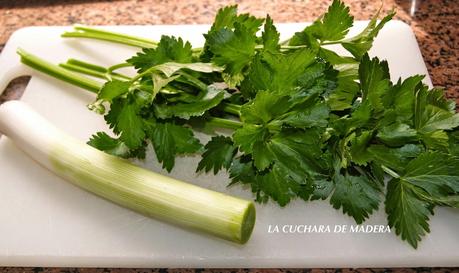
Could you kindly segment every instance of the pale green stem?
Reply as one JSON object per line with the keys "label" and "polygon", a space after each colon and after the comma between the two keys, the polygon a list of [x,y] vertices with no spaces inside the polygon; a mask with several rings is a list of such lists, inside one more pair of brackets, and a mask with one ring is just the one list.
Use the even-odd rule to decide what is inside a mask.
{"label": "pale green stem", "polygon": [[116,70],[122,68],[128,67],[132,67],[133,65],[129,63],[122,63],[118,64],[111,66],[108,68],[107,67],[107,72],[110,73],[111,73]]}

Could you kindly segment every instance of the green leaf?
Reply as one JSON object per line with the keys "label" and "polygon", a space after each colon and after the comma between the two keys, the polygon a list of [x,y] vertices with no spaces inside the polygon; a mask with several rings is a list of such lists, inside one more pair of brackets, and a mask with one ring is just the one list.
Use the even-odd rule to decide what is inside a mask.
{"label": "green leaf", "polygon": [[133,149],[139,147],[145,137],[145,134],[143,128],[143,119],[139,115],[139,109],[137,105],[133,104],[125,104],[119,115],[118,122],[117,126],[121,132],[120,140],[124,142],[129,148]]}
{"label": "green leaf", "polygon": [[180,75],[176,75],[171,77],[165,77],[161,75],[158,73],[154,73],[152,74],[153,88],[152,95],[152,99],[154,99],[159,91],[165,87],[166,85],[180,77]]}
{"label": "green leaf", "polygon": [[237,17],[237,5],[230,5],[232,6],[227,6],[219,9],[214,20],[211,30],[218,30],[227,27],[232,27]]}
{"label": "green leaf", "polygon": [[459,130],[455,130],[455,131],[449,133],[449,138],[448,136],[449,142],[449,149],[452,155],[459,157]]}
{"label": "green leaf", "polygon": [[159,71],[161,71],[167,77],[171,77],[173,74],[182,69],[188,69],[194,71],[205,73],[219,72],[223,71],[223,68],[211,63],[202,63],[198,62],[190,63],[186,63],[166,62],[168,63],[164,63],[154,66],[154,70]]}
{"label": "green leaf", "polygon": [[263,46],[264,50],[276,52],[279,48],[279,39],[280,35],[276,28],[273,24],[273,21],[269,15],[268,14],[265,21],[264,30],[262,34]]}
{"label": "green leaf", "polygon": [[385,24],[392,19],[396,12],[392,11],[387,15],[378,23],[377,20],[379,15],[379,11],[370,21],[366,28],[362,32],[355,36],[341,41],[342,46],[350,52],[356,59],[360,59],[371,47],[374,39],[378,34]]}
{"label": "green leaf", "polygon": [[436,130],[450,130],[455,128],[459,126],[459,113],[453,114],[450,112],[433,105],[427,105],[424,109],[416,124],[416,128],[419,132],[423,133],[427,133],[432,132]]}
{"label": "green leaf", "polygon": [[275,201],[282,207],[288,204],[292,199],[296,197],[299,190],[299,184],[293,181],[289,178],[289,174],[282,168],[275,165],[273,169],[268,174],[256,176],[258,181],[261,192],[262,191],[271,198]]}
{"label": "green leaf", "polygon": [[388,91],[390,87],[390,77],[389,73],[388,64],[386,61],[381,61],[376,57],[370,60],[369,56],[365,54],[362,59],[359,68],[359,76],[362,95],[362,100],[364,103],[367,99],[376,111],[383,111],[384,109],[382,98]]}
{"label": "green leaf", "polygon": [[135,149],[139,147],[144,140],[145,136],[144,128],[143,119],[139,114],[140,108],[135,102],[130,99],[116,99],[112,101],[110,107],[110,111],[104,117],[106,121],[110,126],[113,130],[115,134],[120,135],[120,140],[124,143],[131,149]]}
{"label": "green leaf", "polygon": [[253,150],[253,146],[256,141],[261,141],[261,142],[265,141],[268,135],[267,131],[264,127],[252,124],[244,123],[242,128],[236,130],[233,134],[233,138],[234,142],[241,150],[247,154],[251,154]]}
{"label": "green leaf", "polygon": [[459,158],[455,157],[439,152],[425,152],[420,155],[409,163],[406,168],[406,172],[402,179],[425,190],[428,193],[433,196],[442,196],[449,193],[459,193]]}
{"label": "green leaf", "polygon": [[94,134],[87,143],[89,145],[97,149],[105,152],[112,155],[125,158],[129,157],[129,149],[123,142],[118,139],[113,138],[108,135],[104,132],[99,132],[95,134]]}
{"label": "green leaf", "polygon": [[373,132],[371,131],[363,131],[360,135],[354,138],[349,142],[351,143],[350,150],[351,158],[352,162],[353,162],[359,165],[367,165],[371,158],[370,154],[367,151],[367,147],[373,136]]}
{"label": "green leaf", "polygon": [[348,66],[348,68],[354,67],[353,68],[354,72],[358,72],[355,70],[356,66],[358,67],[359,62],[355,60],[355,59],[351,57],[338,55],[337,53],[331,50],[321,47],[319,50],[319,56],[324,59],[331,64],[335,66],[335,68],[340,67],[339,65],[343,65]]}
{"label": "green leaf", "polygon": [[258,91],[269,90],[286,94],[290,93],[291,89],[298,85],[298,81],[302,75],[306,72],[307,67],[313,64],[315,60],[315,54],[309,49],[304,48],[288,53],[279,53],[265,52],[256,56],[251,66],[248,74],[245,80],[242,82],[241,91],[245,97],[253,97]]}
{"label": "green leaf", "polygon": [[310,107],[306,107],[296,111],[290,111],[286,118],[282,119],[282,121],[291,126],[298,128],[324,127],[328,125],[329,109],[325,103],[318,103],[313,105]]}
{"label": "green leaf", "polygon": [[257,18],[247,13],[242,14],[238,15],[232,27],[237,28],[236,24],[239,24],[244,26],[248,31],[254,35],[257,33],[261,25],[263,24],[264,20],[263,18]]}
{"label": "green leaf", "polygon": [[262,142],[271,155],[271,160],[280,168],[285,169],[289,176],[295,181],[299,183],[305,183],[308,179],[312,179],[317,175],[326,173],[327,168],[329,167],[326,159],[322,158],[323,154],[321,147],[320,131],[313,129],[302,132],[282,132],[276,135],[266,142]]}
{"label": "green leaf", "polygon": [[251,99],[255,97],[259,91],[271,90],[273,82],[273,75],[274,73],[267,63],[263,59],[262,54],[257,54],[254,58],[252,63],[251,63],[249,71],[246,77],[242,79],[240,91],[245,98]]}
{"label": "green leaf", "polygon": [[208,38],[223,29],[234,30],[235,24],[239,24],[244,26],[247,30],[250,33],[254,36],[263,22],[263,19],[259,19],[249,14],[245,14],[237,15],[237,5],[232,5],[219,9],[216,16],[213,24],[210,29],[208,33],[203,36],[207,39],[206,40],[203,51],[200,57],[202,61],[210,61],[214,54],[210,50],[210,42]]}
{"label": "green leaf", "polygon": [[156,117],[162,119],[166,119],[170,118],[175,117],[188,120],[192,117],[201,116],[207,111],[217,106],[224,98],[224,94],[225,93],[221,92],[212,98],[208,99],[203,99],[190,103],[163,104],[154,104],[154,109]]}
{"label": "green leaf", "polygon": [[381,198],[381,192],[375,184],[365,176],[339,175],[334,176],[335,189],[331,197],[330,202],[336,210],[342,208],[343,212],[354,218],[357,224],[360,224],[372,214],[372,212],[378,208]]}
{"label": "green leaf", "polygon": [[412,186],[402,180],[394,178],[395,179],[390,180],[387,186],[387,191],[385,203],[385,209],[388,216],[388,225],[395,228],[396,234],[401,236],[402,240],[406,240],[411,245],[415,248],[417,248],[417,244],[426,233],[430,232],[429,224],[428,223],[431,212],[429,203],[418,199]]}
{"label": "green leaf", "polygon": [[263,19],[259,19],[249,14],[243,14],[237,15],[237,5],[230,5],[232,6],[227,6],[220,9],[218,11],[213,24],[211,28],[210,32],[219,30],[223,28],[234,28],[235,22],[243,25],[249,30],[253,33],[257,32],[263,21]]}
{"label": "green leaf", "polygon": [[137,69],[139,73],[144,71],[154,66],[164,63],[169,62],[188,63],[192,63],[192,55],[191,44],[188,42],[185,43],[181,38],[177,38],[168,36],[162,36],[160,42],[156,48],[144,48],[134,56],[127,60],[127,62],[133,65]]}
{"label": "green leaf", "polygon": [[[122,96],[127,97],[128,96],[124,94],[131,94],[131,97],[135,98],[140,96],[141,91],[134,93],[131,89],[132,83],[129,81],[124,81],[113,79],[104,83],[98,92],[96,101],[92,103],[87,106],[90,110],[94,111],[97,113],[101,114],[105,113],[105,106],[102,104],[105,102],[113,103],[113,100],[118,98]],[[121,97],[118,101],[119,102],[124,100]]]}
{"label": "green leaf", "polygon": [[387,145],[390,146],[400,146],[406,143],[415,141],[418,139],[416,130],[412,129],[409,125],[397,122],[388,126],[385,126],[380,129],[377,134],[377,138]]}
{"label": "green leaf", "polygon": [[329,180],[325,179],[315,179],[313,182],[313,192],[311,197],[311,201],[314,200],[324,200],[328,198],[333,191],[335,186],[333,182]]}
{"label": "green leaf", "polygon": [[426,98],[428,103],[435,106],[452,113],[456,113],[456,104],[454,100],[448,99],[446,98],[445,94],[445,90],[436,88],[433,88],[426,93]]}
{"label": "green leaf", "polygon": [[243,73],[244,72],[240,72],[232,74],[227,72],[223,72],[222,75],[222,77],[224,81],[228,86],[228,87],[233,89],[237,89],[237,86],[243,81],[245,77]]}
{"label": "green leaf", "polygon": [[149,138],[151,139],[158,161],[163,163],[163,168],[170,172],[174,166],[175,162],[175,158],[177,155],[194,153],[200,150],[202,147],[198,139],[193,136],[193,131],[188,128],[168,122],[162,123],[157,122],[149,126],[147,132]]}
{"label": "green leaf", "polygon": [[399,148],[390,148],[384,145],[371,145],[367,150],[371,155],[373,160],[394,170],[400,171],[404,170],[406,166],[412,159],[417,157],[423,150],[421,146],[413,144],[407,144]]}
{"label": "green leaf", "polygon": [[248,30],[245,26],[235,22],[235,27],[234,31],[227,28],[221,29],[208,35],[207,40],[210,50],[214,54],[212,61],[218,65],[226,67],[224,71],[232,75],[241,73],[245,67],[249,64],[255,54],[256,36]]}
{"label": "green leaf", "polygon": [[230,168],[233,158],[237,152],[237,148],[233,144],[231,137],[218,136],[214,136],[205,146],[205,151],[202,156],[202,158],[198,165],[197,171],[205,170],[203,171],[208,172],[213,169],[213,173],[217,174],[220,169],[224,168],[228,170]]}
{"label": "green leaf", "polygon": [[335,111],[340,111],[352,108],[352,105],[360,89],[358,84],[353,79],[345,78],[339,78],[337,82],[337,86],[335,90],[329,95],[328,103],[330,110]]}
{"label": "green leaf", "polygon": [[313,36],[314,32],[307,28],[302,31],[298,32],[297,32],[290,38],[289,43],[290,46],[305,46],[315,51],[320,51],[320,43],[317,39],[317,38]]}
{"label": "green leaf", "polygon": [[292,99],[296,99],[301,98],[300,101],[304,98],[316,95],[320,95],[324,97],[329,95],[337,89],[337,84],[338,72],[329,64],[321,62],[315,62],[308,66],[304,71],[298,78],[298,87],[294,87],[294,89],[298,89],[298,91],[294,90],[291,95]]}
{"label": "green leaf", "polygon": [[313,25],[305,29],[305,31],[309,31],[313,33],[313,36],[317,38],[322,41],[336,41],[344,38],[353,24],[353,18],[349,12],[349,7],[346,7],[342,1],[338,0],[334,0],[332,4],[329,7],[327,12],[323,16],[320,20],[315,21]]}
{"label": "green leaf", "polygon": [[307,27],[301,32],[297,32],[290,41],[289,45],[307,45],[312,48],[318,48],[319,44],[316,39],[320,40],[321,42],[328,41],[337,41],[344,38],[353,24],[353,18],[349,12],[349,8],[345,6],[343,2],[339,0],[334,0],[332,4],[329,6],[328,10],[321,18],[317,20],[311,25]]}
{"label": "green leaf", "polygon": [[128,92],[131,84],[129,81],[122,81],[114,79],[110,81],[107,81],[102,87],[97,95],[97,99],[105,100],[106,101],[111,102],[113,99],[118,97]]}
{"label": "green leaf", "polygon": [[414,111],[415,94],[423,85],[421,81],[425,77],[420,75],[416,75],[405,79],[402,83],[400,79],[395,85],[394,84],[383,98],[383,103],[386,108],[393,108],[397,114],[396,119],[398,122],[405,123],[412,126],[412,122]]}
{"label": "green leaf", "polygon": [[423,86],[416,91],[416,97],[414,107],[414,126],[415,128],[421,136],[421,138],[425,145],[432,149],[437,149],[447,151],[449,147],[448,134],[442,130],[453,130],[459,126],[459,114],[451,107],[455,105],[444,98],[443,92],[440,90],[428,90],[427,86]]}
{"label": "green leaf", "polygon": [[103,115],[106,122],[116,135],[120,135],[121,131],[118,127],[118,119],[123,108],[126,100],[122,99],[118,98],[118,99],[113,100],[111,104],[110,105],[110,109],[107,114]]}
{"label": "green leaf", "polygon": [[439,130],[431,132],[422,134],[420,138],[426,147],[433,150],[437,150],[445,152],[448,152],[449,148],[449,140],[448,135],[445,131]]}
{"label": "green leaf", "polygon": [[371,122],[373,117],[373,109],[370,102],[369,101],[365,101],[365,102],[359,104],[354,108],[350,118],[343,119],[343,120],[337,122],[340,122],[347,127],[347,132],[349,132],[356,129],[360,127],[364,128],[368,128],[368,127],[372,128],[374,126],[367,126],[372,123]]}
{"label": "green leaf", "polygon": [[267,123],[276,117],[280,115],[289,110],[290,105],[288,96],[276,95],[271,92],[267,91],[261,91],[257,93],[255,98],[242,106],[241,111],[241,120],[246,123],[263,124]]}
{"label": "green leaf", "polygon": [[268,148],[267,150],[265,144],[266,143],[260,142],[262,141],[258,141],[253,144],[253,154],[252,152],[253,162],[254,166],[260,171],[262,171],[269,167],[273,161],[273,156]]}
{"label": "green leaf", "polygon": [[252,161],[247,156],[243,156],[234,159],[229,169],[229,172],[231,181],[230,185],[233,185],[237,183],[250,184],[254,183],[256,181],[255,176],[256,178],[256,174],[255,170],[252,165]]}
{"label": "green leaf", "polygon": [[450,195],[459,193],[459,158],[438,152],[424,152],[414,159],[410,161],[406,167],[405,174],[399,178],[395,178],[389,181],[386,200],[386,211],[388,215],[389,226],[395,227],[397,235],[401,234],[402,239],[407,241],[415,248],[423,236],[430,231],[428,222],[430,214],[434,205],[438,204],[455,206],[455,198]]}
{"label": "green leaf", "polygon": [[270,198],[278,203],[279,205],[284,206],[293,198],[299,194],[303,186],[295,182],[281,169],[275,166],[268,172],[261,174],[256,172],[249,157],[245,156],[234,159],[230,169],[230,177],[232,181],[230,185],[238,183],[248,184],[251,188],[252,192],[256,195],[255,200],[258,202],[263,203],[267,202]]}
{"label": "green leaf", "polygon": [[433,198],[432,201],[437,205],[450,207],[455,208],[459,208],[459,195],[452,195],[448,196],[436,198]]}
{"label": "green leaf", "polygon": [[312,49],[320,51],[321,50],[320,46],[328,41],[333,44],[339,43],[353,55],[358,61],[371,47],[374,39],[385,24],[392,19],[395,13],[391,12],[378,23],[377,20],[379,12],[373,17],[365,29],[360,33],[353,37],[342,39],[345,37],[353,23],[353,18],[349,13],[349,8],[345,6],[340,0],[334,0],[327,13],[320,19],[316,21],[311,25],[307,27],[302,31],[296,33],[290,40],[289,45],[305,45]]}

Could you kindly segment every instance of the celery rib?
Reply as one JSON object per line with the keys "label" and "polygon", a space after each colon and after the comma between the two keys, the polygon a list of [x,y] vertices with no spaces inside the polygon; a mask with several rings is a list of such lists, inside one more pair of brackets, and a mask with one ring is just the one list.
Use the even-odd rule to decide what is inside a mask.
{"label": "celery rib", "polygon": [[78,186],[88,191],[122,206],[156,219],[216,236],[231,241],[242,244],[247,242],[254,227],[256,215],[255,208],[252,202],[203,188],[152,172],[129,163],[128,161],[102,152],[63,133],[31,109],[26,103],[19,101],[9,101],[0,106],[0,131],[17,144],[24,152],[57,175]]}

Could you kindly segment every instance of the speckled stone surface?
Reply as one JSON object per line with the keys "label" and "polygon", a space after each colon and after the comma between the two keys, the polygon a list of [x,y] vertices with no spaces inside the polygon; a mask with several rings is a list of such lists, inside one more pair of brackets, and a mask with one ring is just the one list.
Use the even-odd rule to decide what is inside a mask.
{"label": "speckled stone surface", "polygon": [[116,269],[88,268],[79,268],[81,269],[73,268],[7,268],[1,269],[0,267],[0,273],[61,273],[182,273],[180,272],[189,273],[459,273],[459,268],[405,268],[391,269],[387,268],[367,269],[179,269],[181,268],[167,269],[163,268],[159,269]]}
{"label": "speckled stone surface", "polygon": [[[265,16],[268,12],[276,22],[295,22],[312,21],[325,11],[331,1],[323,0],[261,0],[237,1],[215,0],[175,1],[143,1],[139,0],[111,1],[68,0],[64,1],[48,0],[0,0],[0,51],[13,31],[25,26],[40,25],[70,25],[76,23],[92,25],[171,24],[190,24],[211,23],[217,9],[225,5],[237,3],[242,12],[249,12],[259,16]],[[356,19],[367,19],[377,11],[383,1],[383,13],[393,8],[397,10],[397,18],[410,24],[415,33],[434,85],[445,88],[449,97],[455,98],[459,105],[459,4],[457,0],[417,0],[416,12],[411,17],[410,12],[412,5],[411,0],[383,0],[379,1],[363,0],[343,0],[349,5]],[[388,272],[407,273],[444,272],[459,273],[459,268],[365,269],[354,270],[348,269],[216,269],[209,270],[199,269],[186,270],[182,269],[95,269],[55,268],[0,268],[0,273],[41,273],[88,272],[86,273],[125,272],[133,273],[217,272],[227,273],[234,272],[252,272],[275,273],[279,272],[344,273],[358,272],[363,273],[379,273]],[[9,99],[17,98],[28,81],[27,76],[13,81],[0,99],[0,103]]]}

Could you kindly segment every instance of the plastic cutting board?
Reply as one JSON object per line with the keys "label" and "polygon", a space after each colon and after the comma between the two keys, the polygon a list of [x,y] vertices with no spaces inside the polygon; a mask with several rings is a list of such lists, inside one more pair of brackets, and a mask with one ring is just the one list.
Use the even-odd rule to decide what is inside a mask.
{"label": "plastic cutting board", "polygon": [[[459,266],[459,213],[451,209],[437,208],[431,222],[431,232],[415,250],[393,233],[271,233],[268,226],[301,225],[321,226],[350,225],[355,224],[351,218],[334,209],[326,202],[293,202],[283,209],[274,204],[257,205],[257,223],[251,240],[243,246],[186,230],[144,217],[86,192],[62,180],[30,159],[3,135],[0,139],[0,266],[157,267],[380,267],[403,266]],[[56,63],[73,57],[108,66],[128,58],[135,52],[135,48],[98,41],[79,39],[61,39],[60,34],[71,27],[31,27],[19,30],[12,35],[0,57],[0,93],[10,80],[19,75],[33,75],[21,99],[64,131],[84,141],[95,131],[107,129],[102,117],[87,110],[85,106],[94,99],[93,94],[32,71],[21,65],[15,51],[18,46],[37,55]],[[393,80],[416,74],[428,74],[412,30],[405,23],[394,21],[386,25],[375,42],[370,54],[388,60]],[[237,186],[226,188],[228,176],[222,173],[216,176],[195,173],[198,157],[178,159],[175,169],[170,176],[218,191],[246,198],[252,198],[250,190]],[[202,34],[210,27],[205,25],[171,26],[127,26],[105,27],[108,29],[156,39],[163,34],[180,36],[197,47],[203,44]],[[306,24],[279,24],[279,29],[284,39],[302,29]],[[373,225],[386,225],[386,214],[380,209],[364,224]],[[151,152],[146,161],[136,163],[164,174]],[[358,21],[352,32],[363,28],[364,24]],[[431,84],[428,76],[424,82]]]}

